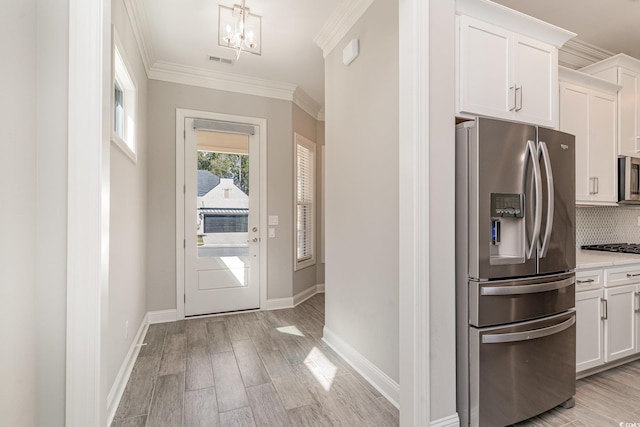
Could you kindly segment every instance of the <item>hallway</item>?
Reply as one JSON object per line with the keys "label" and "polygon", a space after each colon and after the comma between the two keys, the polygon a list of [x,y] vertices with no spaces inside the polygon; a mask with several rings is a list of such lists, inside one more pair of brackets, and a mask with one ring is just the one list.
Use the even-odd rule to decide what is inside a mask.
{"label": "hallway", "polygon": [[232,314],[151,325],[118,408],[112,427],[248,426],[398,426],[399,411],[321,340],[324,321],[324,294],[318,294],[293,309]]}

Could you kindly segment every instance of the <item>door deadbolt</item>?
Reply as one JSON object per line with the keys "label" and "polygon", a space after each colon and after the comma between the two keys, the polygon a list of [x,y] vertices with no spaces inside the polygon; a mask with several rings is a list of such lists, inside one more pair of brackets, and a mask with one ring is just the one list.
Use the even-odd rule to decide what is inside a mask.
{"label": "door deadbolt", "polygon": [[257,232],[258,231],[257,227],[253,227],[252,230],[253,232]]}

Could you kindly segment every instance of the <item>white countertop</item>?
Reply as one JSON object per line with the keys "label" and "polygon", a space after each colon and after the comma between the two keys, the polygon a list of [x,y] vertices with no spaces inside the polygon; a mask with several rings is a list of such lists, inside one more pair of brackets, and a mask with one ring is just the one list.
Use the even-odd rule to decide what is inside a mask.
{"label": "white countertop", "polygon": [[587,250],[577,250],[576,257],[576,269],[578,270],[582,269],[595,268],[619,265],[634,264],[640,264],[640,254],[628,254],[611,252],[607,252]]}

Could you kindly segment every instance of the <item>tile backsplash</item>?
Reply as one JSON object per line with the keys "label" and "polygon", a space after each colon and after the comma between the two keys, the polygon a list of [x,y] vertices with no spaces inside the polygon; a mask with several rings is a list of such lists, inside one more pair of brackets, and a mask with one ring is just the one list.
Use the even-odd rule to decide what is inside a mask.
{"label": "tile backsplash", "polygon": [[576,207],[576,247],[586,244],[617,243],[640,243],[640,226],[638,226],[638,218],[640,215],[640,208],[614,207]]}

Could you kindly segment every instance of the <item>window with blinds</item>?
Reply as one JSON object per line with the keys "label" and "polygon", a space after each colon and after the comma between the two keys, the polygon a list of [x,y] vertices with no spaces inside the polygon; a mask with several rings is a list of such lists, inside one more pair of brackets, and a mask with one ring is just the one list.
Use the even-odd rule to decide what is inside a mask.
{"label": "window with blinds", "polygon": [[296,198],[296,234],[296,269],[304,268],[315,263],[315,143],[295,133],[296,147],[296,159],[295,166],[296,186],[295,190]]}

